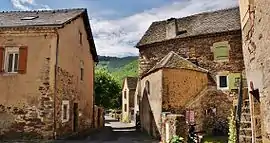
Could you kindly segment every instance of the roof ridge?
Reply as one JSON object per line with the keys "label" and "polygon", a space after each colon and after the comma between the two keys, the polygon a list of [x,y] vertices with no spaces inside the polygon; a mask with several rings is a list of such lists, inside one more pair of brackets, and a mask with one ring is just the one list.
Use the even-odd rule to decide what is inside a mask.
{"label": "roof ridge", "polygon": [[202,15],[208,14],[221,12],[226,11],[237,9],[239,9],[239,6],[233,6],[235,7],[230,7],[221,9],[211,10],[201,12],[193,13],[193,14],[181,17],[176,17],[178,18],[172,17],[168,18],[168,19],[157,21],[152,22],[152,23],[156,23],[165,22],[169,19],[172,18],[174,18],[178,20],[179,19],[183,19],[192,17]]}
{"label": "roof ridge", "polygon": [[4,11],[0,11],[0,13],[29,13],[44,12],[61,12],[68,11],[83,10],[87,10],[87,8],[64,8],[60,9],[45,9],[37,10],[39,9],[27,10],[18,10]]}

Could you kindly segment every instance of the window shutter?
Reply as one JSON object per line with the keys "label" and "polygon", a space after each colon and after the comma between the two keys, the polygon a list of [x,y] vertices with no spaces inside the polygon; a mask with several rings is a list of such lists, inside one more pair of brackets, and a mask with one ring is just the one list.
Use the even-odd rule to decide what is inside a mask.
{"label": "window shutter", "polygon": [[238,73],[230,73],[229,76],[229,88],[230,90],[234,89],[238,89],[238,85],[237,87],[239,81],[238,80],[240,79],[240,75],[242,74]]}
{"label": "window shutter", "polygon": [[18,73],[23,74],[27,73],[26,72],[27,64],[27,47],[25,46],[21,47],[20,46],[19,53],[19,64]]}
{"label": "window shutter", "polygon": [[4,53],[5,51],[3,47],[0,47],[0,73],[4,72]]}

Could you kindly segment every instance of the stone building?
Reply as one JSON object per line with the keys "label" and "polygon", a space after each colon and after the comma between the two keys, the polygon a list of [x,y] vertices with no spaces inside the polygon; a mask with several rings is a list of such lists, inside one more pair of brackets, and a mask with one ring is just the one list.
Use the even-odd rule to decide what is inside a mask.
{"label": "stone building", "polygon": [[243,42],[243,50],[244,58],[247,80],[248,85],[250,94],[249,93],[250,109],[251,113],[252,139],[247,142],[255,143],[259,142],[270,143],[270,112],[269,108],[270,102],[270,98],[269,93],[270,89],[269,70],[270,68],[269,63],[270,59],[269,58],[270,52],[269,47],[270,43],[269,39],[270,33],[270,24],[269,26],[270,18],[269,14],[270,0],[239,0],[241,17],[242,38]]}
{"label": "stone building", "polygon": [[134,112],[134,98],[137,82],[137,77],[126,77],[123,82],[122,93],[122,121],[125,122],[131,122],[131,120],[134,120],[134,116],[133,118]]}
{"label": "stone building", "polygon": [[[240,19],[238,6],[233,8],[201,13],[181,18],[171,18],[167,20],[153,22],[136,46],[139,50],[139,68],[140,86],[141,90],[140,95],[141,100],[140,106],[148,103],[149,107],[148,111],[152,113],[156,122],[154,126],[159,127],[160,111],[173,111],[176,113],[180,113],[184,107],[180,106],[181,100],[176,96],[170,100],[170,104],[167,106],[163,106],[151,103],[151,98],[157,102],[163,103],[164,99],[159,98],[154,92],[164,92],[156,86],[152,89],[150,87],[150,94],[153,93],[152,95],[142,96],[148,87],[149,86],[145,80],[149,78],[149,84],[154,85],[161,80],[166,80],[162,78],[163,72],[159,71],[147,76],[144,76],[154,67],[171,51],[173,51],[183,58],[208,71],[207,78],[207,84],[210,89],[206,91],[218,96],[223,95],[230,99],[229,95],[234,96],[237,94],[237,84],[241,74],[244,74],[244,65],[242,51],[242,42]],[[191,76],[186,76],[181,79],[173,78],[175,77],[168,78],[168,85],[164,86],[172,86],[169,84],[174,84],[173,81],[182,80]],[[199,98],[197,102],[190,104],[190,107],[194,108],[206,101]],[[172,92],[184,92],[182,91],[178,91],[182,85],[180,82],[173,86],[176,86]],[[142,125],[146,121],[145,116],[140,112]],[[198,92],[202,90],[202,86],[196,87]],[[190,81],[187,86],[193,87]],[[187,93],[191,92],[186,87]],[[183,98],[189,94],[183,94]],[[153,126],[150,124],[146,124],[146,126]],[[207,98],[211,99],[210,94]],[[228,112],[223,114],[227,116]],[[213,85],[213,89],[209,87]],[[144,106],[143,110],[147,110]],[[225,100],[229,102],[232,100]]]}
{"label": "stone building", "polygon": [[1,139],[42,138],[47,139],[63,137],[91,128],[93,125],[93,81],[95,62],[98,62],[95,46],[86,9],[64,9],[60,10],[32,11],[22,11],[0,12],[0,89],[1,93],[0,98],[0,129]]}

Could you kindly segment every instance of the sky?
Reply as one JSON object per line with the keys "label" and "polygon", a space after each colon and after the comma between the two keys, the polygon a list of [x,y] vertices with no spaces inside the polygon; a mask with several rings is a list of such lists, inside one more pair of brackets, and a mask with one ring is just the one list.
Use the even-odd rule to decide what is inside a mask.
{"label": "sky", "polygon": [[138,56],[138,49],[134,47],[149,27],[153,21],[158,21],[165,20],[172,17],[178,18],[206,11],[211,11],[238,6],[238,0],[0,0],[0,11],[21,10],[57,9],[70,8],[87,8],[88,13],[96,47],[98,55],[123,57],[128,56]]}

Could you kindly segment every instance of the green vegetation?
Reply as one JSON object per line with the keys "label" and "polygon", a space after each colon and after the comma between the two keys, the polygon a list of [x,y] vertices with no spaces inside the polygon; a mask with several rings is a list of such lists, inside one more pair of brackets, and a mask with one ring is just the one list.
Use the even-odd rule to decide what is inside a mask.
{"label": "green vegetation", "polygon": [[121,107],[121,88],[120,86],[115,79],[106,69],[100,68],[101,69],[96,69],[95,74],[95,103],[96,105],[104,107],[106,109],[113,109]]}
{"label": "green vegetation", "polygon": [[122,87],[122,82],[125,77],[129,76],[136,77],[138,74],[138,57],[126,57],[122,58],[112,57],[99,56],[99,59],[100,61],[97,67],[97,69],[103,68],[101,69],[107,69],[111,74],[117,81]]}
{"label": "green vegetation", "polygon": [[107,109],[119,109],[121,106],[121,91],[123,79],[128,76],[137,76],[138,72],[138,57],[126,57],[122,58],[112,57],[99,56],[100,61],[95,71],[95,104],[103,107]]}
{"label": "green vegetation", "polygon": [[138,60],[135,60],[126,65],[121,68],[118,69],[113,72],[112,73],[112,74],[116,79],[118,82],[118,83],[122,85],[122,82],[124,78],[128,76],[135,77],[138,75]]}
{"label": "green vegetation", "polygon": [[228,141],[228,137],[226,136],[205,136],[202,140],[203,143],[227,143]]}
{"label": "green vegetation", "polygon": [[236,125],[235,118],[233,110],[231,110],[231,117],[229,117],[229,138],[228,141],[229,139],[228,143],[236,143]]}
{"label": "green vegetation", "polygon": [[170,143],[183,143],[184,142],[184,138],[177,136],[173,136],[170,141]]}

